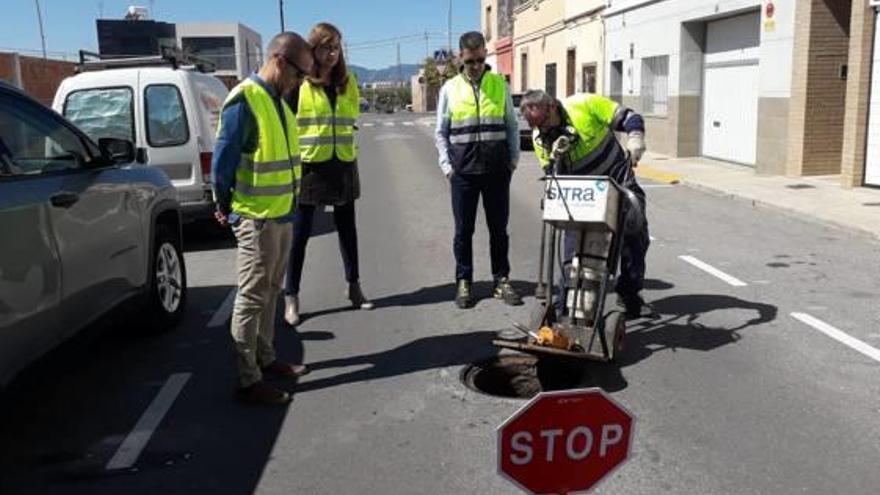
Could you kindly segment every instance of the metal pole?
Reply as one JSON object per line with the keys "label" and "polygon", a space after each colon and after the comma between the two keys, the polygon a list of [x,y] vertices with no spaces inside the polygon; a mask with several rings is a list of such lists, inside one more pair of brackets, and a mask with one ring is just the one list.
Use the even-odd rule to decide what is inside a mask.
{"label": "metal pole", "polygon": [[38,18],[39,27],[42,45],[42,50],[44,60],[47,58],[46,45],[42,19],[40,7],[39,0],[35,0],[36,7]]}
{"label": "metal pole", "polygon": [[281,25],[281,32],[285,31],[284,11],[283,4],[283,0],[279,0],[280,23]]}
{"label": "metal pole", "polygon": [[448,41],[447,50],[451,56],[452,50],[452,0],[449,0],[448,13],[448,31],[447,29],[448,37]]}

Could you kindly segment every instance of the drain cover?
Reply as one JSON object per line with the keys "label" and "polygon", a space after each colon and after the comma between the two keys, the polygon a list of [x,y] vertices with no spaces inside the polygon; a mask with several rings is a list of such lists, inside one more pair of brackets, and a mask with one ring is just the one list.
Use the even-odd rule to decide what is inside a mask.
{"label": "drain cover", "polygon": [[580,376],[578,367],[556,359],[541,359],[528,355],[506,355],[467,366],[461,373],[461,379],[465,386],[477,392],[499,397],[528,399],[543,391],[577,388]]}

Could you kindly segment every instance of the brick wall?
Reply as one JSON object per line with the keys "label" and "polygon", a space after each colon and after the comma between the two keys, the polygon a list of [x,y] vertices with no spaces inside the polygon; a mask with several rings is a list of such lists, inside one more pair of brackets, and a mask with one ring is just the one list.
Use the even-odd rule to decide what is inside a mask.
{"label": "brick wall", "polygon": [[848,64],[849,38],[851,3],[838,0],[810,0],[799,4],[796,18],[793,79],[788,171],[789,175],[839,174],[843,145],[844,109],[846,98],[846,81],[839,76],[840,66]]}
{"label": "brick wall", "polygon": [[870,87],[872,64],[872,52],[874,40],[874,12],[866,3],[859,0],[853,0],[849,62],[849,75],[847,85],[847,91],[841,171],[841,179],[843,187],[854,187],[862,185],[864,177],[865,151],[867,136],[867,117],[870,94]]}
{"label": "brick wall", "polygon": [[[54,95],[62,80],[73,75],[75,64],[70,62],[23,56],[3,52],[0,56],[0,78],[6,82],[21,87],[26,92],[49,107],[54,99]],[[17,69],[20,79],[16,80],[16,58],[18,67]]]}

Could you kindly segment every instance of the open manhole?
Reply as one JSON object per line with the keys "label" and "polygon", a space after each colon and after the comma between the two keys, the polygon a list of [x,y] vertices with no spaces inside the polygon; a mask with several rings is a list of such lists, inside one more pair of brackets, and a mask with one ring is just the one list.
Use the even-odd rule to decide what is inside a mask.
{"label": "open manhole", "polygon": [[505,355],[467,366],[461,373],[461,379],[464,385],[477,392],[499,397],[528,399],[543,391],[564,390],[578,387],[580,379],[579,367],[558,359],[541,359],[528,355]]}

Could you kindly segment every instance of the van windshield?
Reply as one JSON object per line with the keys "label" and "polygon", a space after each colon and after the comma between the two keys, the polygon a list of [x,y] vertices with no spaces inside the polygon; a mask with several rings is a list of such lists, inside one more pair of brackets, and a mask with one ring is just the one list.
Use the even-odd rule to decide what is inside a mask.
{"label": "van windshield", "polygon": [[101,138],[112,138],[128,140],[132,143],[136,142],[135,137],[133,113],[133,91],[129,88],[95,88],[76,91],[69,94],[64,105],[63,115],[83,131],[96,142]]}

